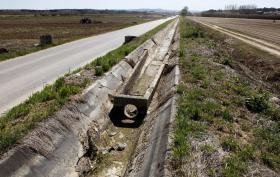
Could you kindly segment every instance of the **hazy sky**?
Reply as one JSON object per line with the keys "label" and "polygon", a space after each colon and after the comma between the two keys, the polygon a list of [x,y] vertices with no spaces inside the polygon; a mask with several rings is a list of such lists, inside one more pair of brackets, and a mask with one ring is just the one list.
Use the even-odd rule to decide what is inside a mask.
{"label": "hazy sky", "polygon": [[76,8],[81,9],[79,8],[98,9],[129,9],[148,8],[152,8],[171,9],[176,10],[180,9],[184,6],[188,6],[192,10],[198,10],[215,9],[224,8],[226,4],[234,4],[239,5],[250,4],[254,4],[260,7],[276,7],[280,8],[280,0],[0,0],[0,9],[48,9],[71,8]]}

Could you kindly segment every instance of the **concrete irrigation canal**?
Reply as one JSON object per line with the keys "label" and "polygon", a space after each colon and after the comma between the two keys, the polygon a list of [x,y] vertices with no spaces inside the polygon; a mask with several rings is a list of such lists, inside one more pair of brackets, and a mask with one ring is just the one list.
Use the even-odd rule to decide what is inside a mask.
{"label": "concrete irrigation canal", "polygon": [[23,139],[21,144],[7,152],[0,161],[1,177],[12,176],[23,177],[49,176],[53,177],[104,176],[168,176],[169,172],[167,163],[169,155],[170,133],[176,110],[176,87],[179,82],[178,52],[179,44],[178,19],[175,19],[166,27],[127,56],[102,77],[85,90],[80,98],[67,104],[54,116],[43,122]]}

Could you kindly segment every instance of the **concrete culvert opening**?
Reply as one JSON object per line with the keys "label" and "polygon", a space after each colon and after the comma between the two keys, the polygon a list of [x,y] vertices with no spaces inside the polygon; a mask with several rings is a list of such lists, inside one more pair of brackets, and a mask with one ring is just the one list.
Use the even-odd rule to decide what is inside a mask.
{"label": "concrete culvert opening", "polygon": [[124,109],[124,113],[127,118],[133,119],[138,116],[139,112],[137,107],[136,106],[131,104],[127,104]]}

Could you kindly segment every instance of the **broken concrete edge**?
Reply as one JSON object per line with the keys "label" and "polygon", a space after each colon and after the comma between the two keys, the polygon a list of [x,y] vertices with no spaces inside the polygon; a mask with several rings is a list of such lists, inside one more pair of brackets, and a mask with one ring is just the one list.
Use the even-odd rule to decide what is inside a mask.
{"label": "broken concrete edge", "polygon": [[[43,122],[39,123],[38,127],[26,135],[23,139],[20,144],[16,146],[3,155],[0,161],[0,171],[1,177],[16,176],[81,176],[91,169],[94,164],[91,164],[91,155],[94,141],[98,138],[98,134],[106,129],[110,121],[107,114],[113,106],[110,99],[109,95],[114,94],[117,90],[129,76],[133,68],[123,59],[101,78],[84,90],[80,98],[73,100],[62,108],[62,110],[58,112],[53,116]],[[146,46],[151,46],[155,44],[149,40],[137,48],[149,48]],[[137,56],[143,50],[135,50],[130,55]]]}

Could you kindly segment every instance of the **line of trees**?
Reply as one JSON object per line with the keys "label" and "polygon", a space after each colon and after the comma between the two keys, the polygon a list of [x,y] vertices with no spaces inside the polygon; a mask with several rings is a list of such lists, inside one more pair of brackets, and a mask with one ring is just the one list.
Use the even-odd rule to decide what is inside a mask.
{"label": "line of trees", "polygon": [[243,5],[239,6],[232,4],[228,5],[226,5],[224,10],[228,11],[232,11],[245,10],[252,10],[257,9],[257,6],[253,4]]}
{"label": "line of trees", "polygon": [[255,5],[253,4],[243,5],[239,6],[231,4],[232,5],[226,5],[224,9],[225,10],[216,10],[210,9],[212,10],[205,11],[201,13],[201,16],[210,17],[220,17],[239,18],[253,18],[266,19],[270,19],[279,20],[280,18],[280,8],[259,8]]}

